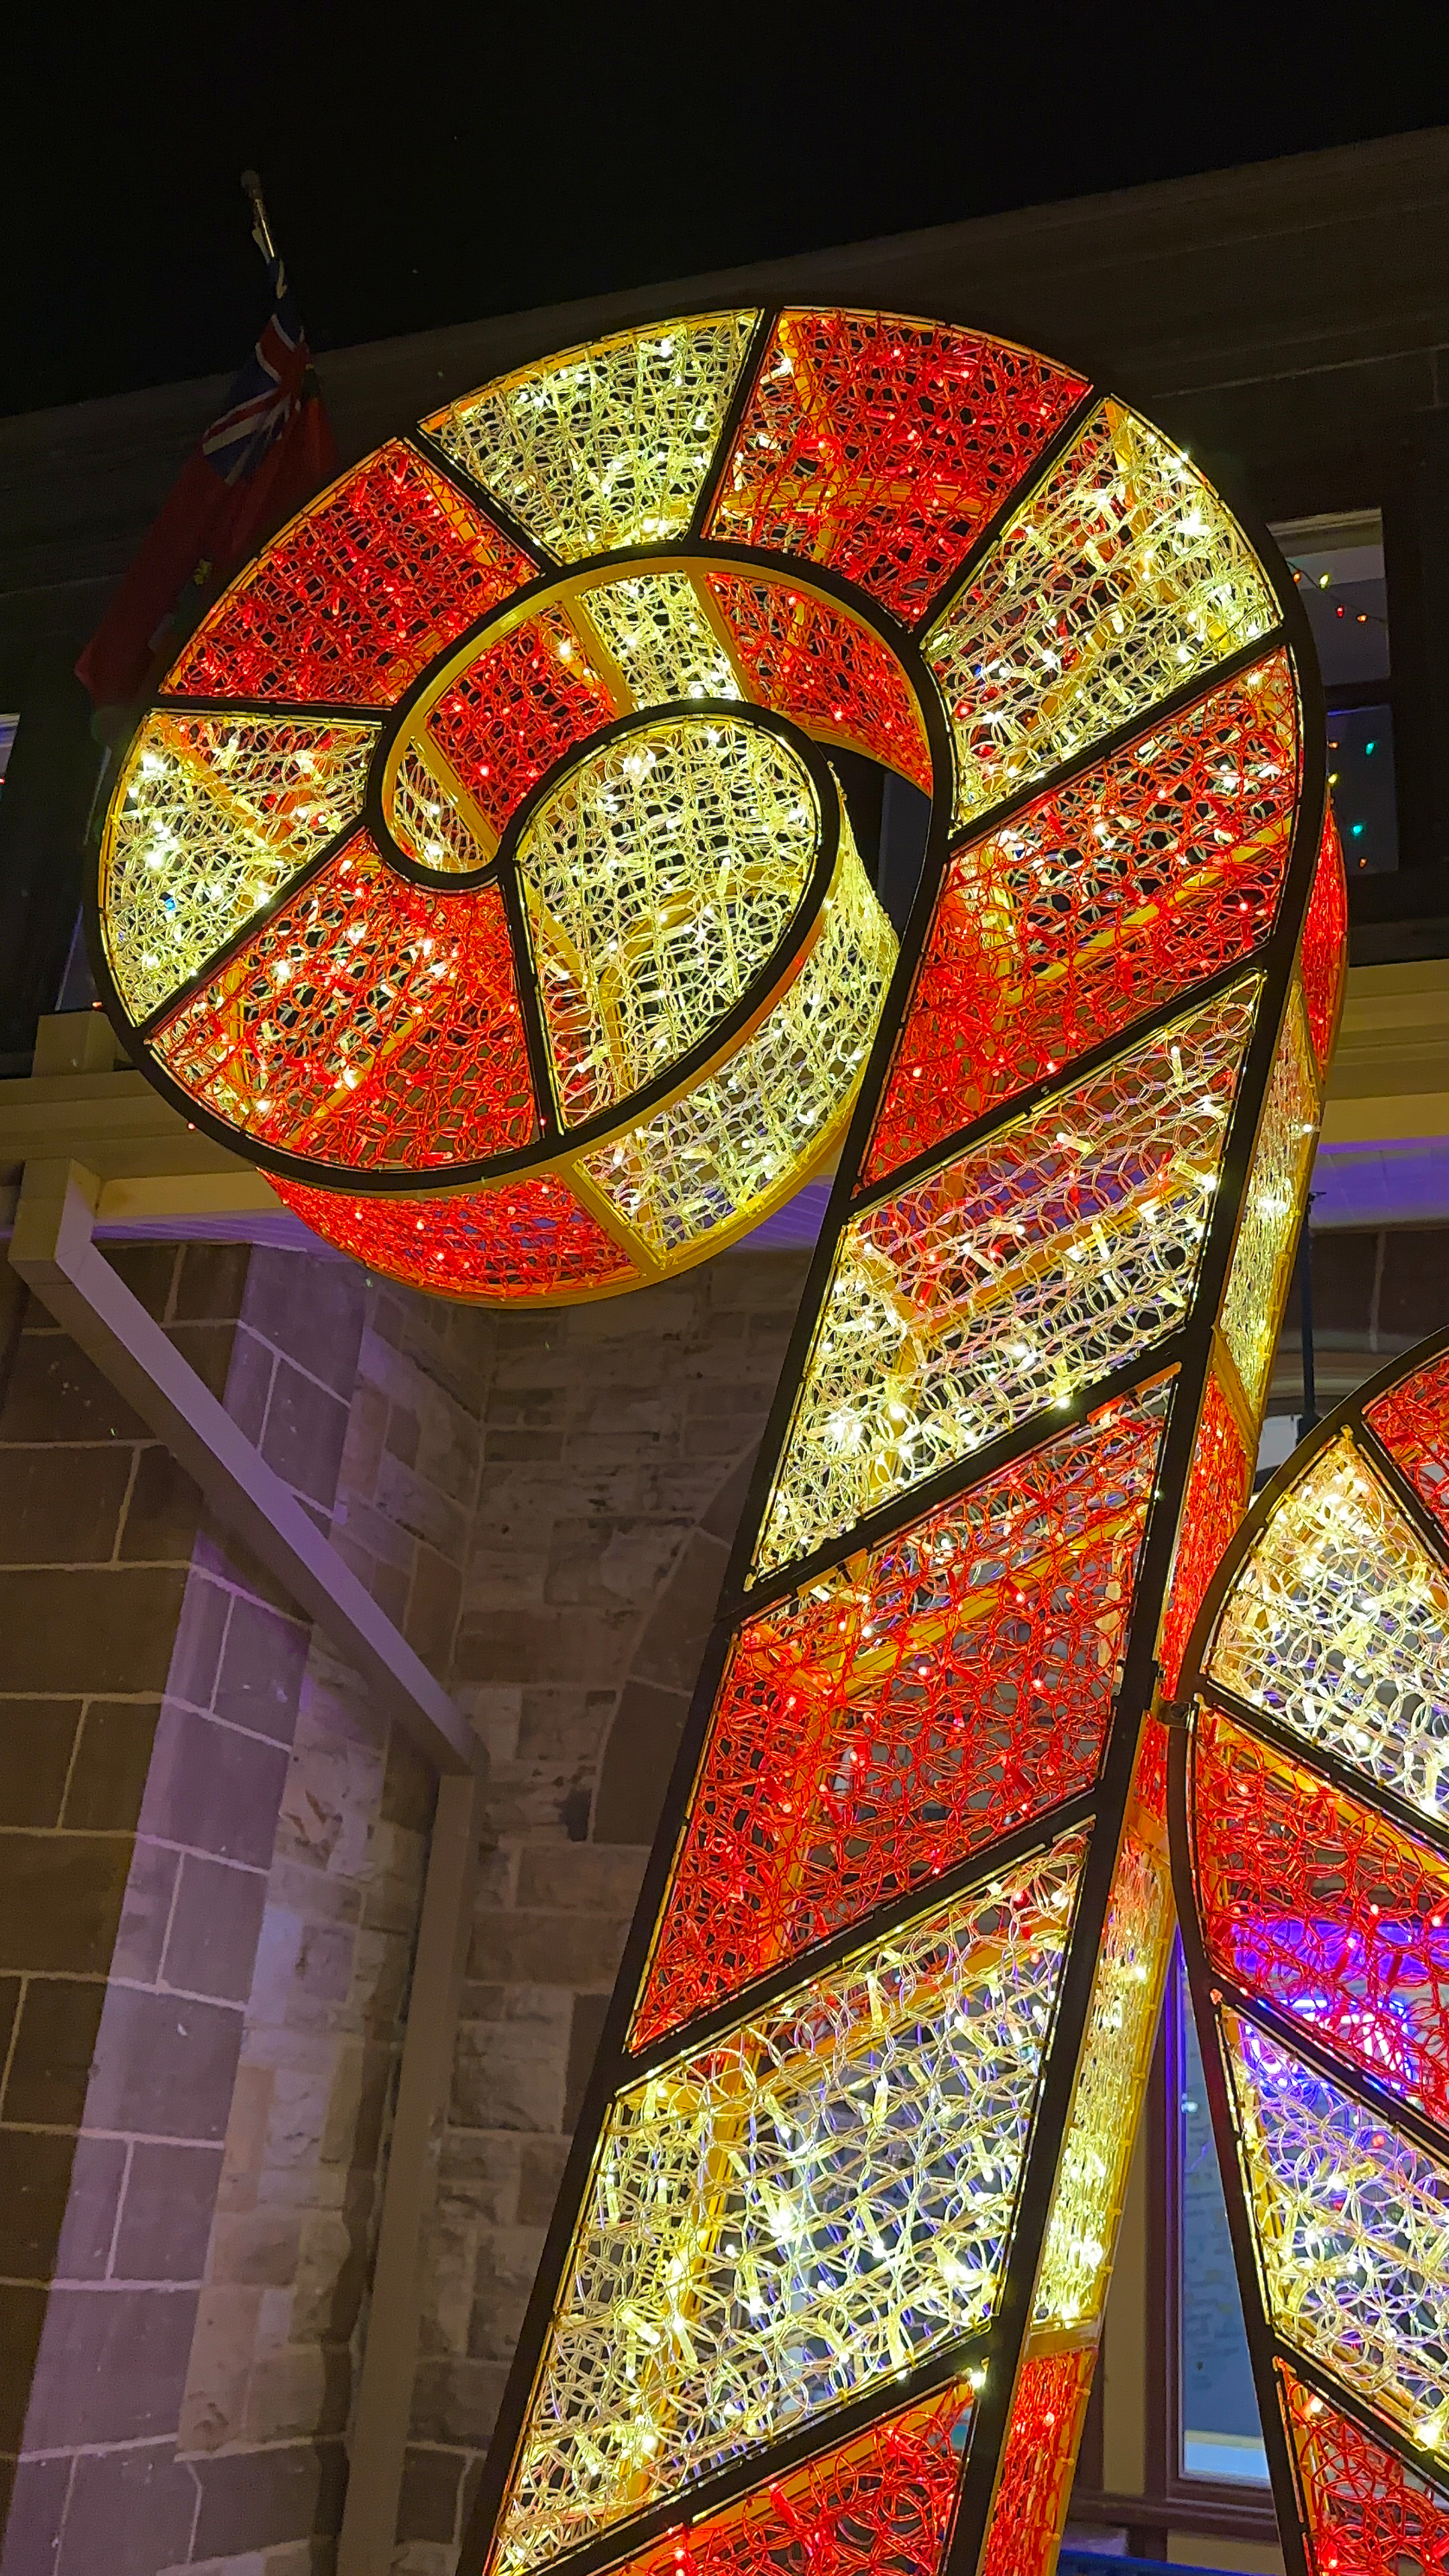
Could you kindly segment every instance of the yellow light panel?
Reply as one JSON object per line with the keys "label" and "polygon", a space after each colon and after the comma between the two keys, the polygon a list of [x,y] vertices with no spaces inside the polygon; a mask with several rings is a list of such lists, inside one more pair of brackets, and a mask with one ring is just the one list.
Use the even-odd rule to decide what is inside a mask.
{"label": "yellow light panel", "polygon": [[499,2530],[497,2576],[515,2576],[790,2429],[825,2417],[873,2378],[982,2327],[993,2311],[1084,1848],[1075,1835],[978,1892],[921,1914],[831,1976],[820,1975],[700,2053],[684,2056],[619,2095],[606,2128],[542,2365],[531,2425]]}
{"label": "yellow light panel", "polygon": [[1253,1418],[1258,1420],[1264,1407],[1289,1266],[1293,1258],[1315,1149],[1319,1118],[1317,1089],[1301,997],[1295,988],[1279,1040],[1251,1168],[1221,1316],[1221,1326]]}
{"label": "yellow light panel", "polygon": [[119,992],[133,1018],[144,1019],[195,977],[210,957],[354,819],[361,808],[375,725],[288,717],[184,715],[155,711],[147,716],[127,757],[111,808],[100,881],[100,907],[106,950]]}
{"label": "yellow light panel", "polygon": [[1270,2316],[1284,2338],[1337,2374],[1356,2394],[1432,2451],[1449,2432],[1449,2170],[1388,2128],[1384,2120],[1243,2018],[1225,2012],[1223,2030],[1238,2113],[1241,2148]]}
{"label": "yellow light panel", "polygon": [[585,612],[620,670],[636,706],[644,709],[683,698],[738,699],[742,695],[730,659],[704,612],[692,580],[683,572],[661,572],[596,586],[584,595]]}
{"label": "yellow light panel", "polygon": [[688,528],[758,316],[752,311],[684,319],[647,332],[620,334],[517,371],[425,422],[447,455],[500,503],[519,527],[560,560],[680,536]]}
{"label": "yellow light panel", "polygon": [[1277,623],[1277,611],[1256,559],[1226,508],[1178,449],[1134,413],[1108,400],[1007,528],[928,637],[925,650],[950,709],[956,760],[955,819],[966,821],[1129,721]]}
{"label": "yellow light panel", "polygon": [[791,746],[752,722],[685,717],[660,719],[588,754],[529,819],[517,855],[528,899],[561,1116],[572,1126],[612,1105],[679,1062],[739,1000],[773,953],[804,896],[819,843],[820,810],[810,773]]}
{"label": "yellow light panel", "polygon": [[471,873],[487,864],[497,841],[480,816],[464,814],[462,792],[441,782],[415,743],[409,743],[403,752],[392,787],[389,819],[400,848],[421,864],[442,875]]}
{"label": "yellow light panel", "polygon": [[1166,1848],[1140,1825],[1126,1836],[1117,1864],[1101,1953],[1097,1962],[1084,2052],[1058,2172],[1033,2312],[1036,2325],[1074,2327],[1100,2316],[1156,2032],[1164,1974],[1175,1920]]}
{"label": "yellow light panel", "polygon": [[849,1113],[895,958],[895,936],[870,887],[842,811],[842,847],[819,935],[780,1004],[721,1070],[587,1160],[585,1169],[615,1210],[661,1259],[720,1228],[763,1216],[780,1195],[796,1188],[811,1159],[830,1152]]}

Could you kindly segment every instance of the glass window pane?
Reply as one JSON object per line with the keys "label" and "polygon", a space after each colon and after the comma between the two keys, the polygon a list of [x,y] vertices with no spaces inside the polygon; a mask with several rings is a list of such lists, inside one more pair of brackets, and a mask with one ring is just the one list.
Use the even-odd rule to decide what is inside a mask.
{"label": "glass window pane", "polygon": [[2,786],[18,725],[18,715],[11,713],[0,715],[0,786]]}
{"label": "glass window pane", "polygon": [[1182,2475],[1267,2485],[1268,2471],[1197,2038],[1179,1949],[1173,1986],[1181,2040],[1174,2059],[1181,2073],[1179,2303]]}
{"label": "glass window pane", "polygon": [[1381,513],[1367,510],[1276,522],[1271,531],[1290,565],[1315,640],[1328,702],[1328,765],[1348,874],[1391,872],[1399,865],[1392,716],[1386,689],[1381,703],[1357,703],[1390,674],[1390,644]]}
{"label": "glass window pane", "polygon": [[1392,712],[1386,703],[1374,706],[1331,710],[1328,721],[1328,767],[1346,867],[1351,878],[1358,871],[1381,872],[1397,869],[1398,853]]}
{"label": "glass window pane", "polygon": [[1291,567],[1313,632],[1323,677],[1331,698],[1335,686],[1387,679],[1390,669],[1389,634],[1381,515],[1378,510],[1307,518],[1276,524],[1271,531]]}

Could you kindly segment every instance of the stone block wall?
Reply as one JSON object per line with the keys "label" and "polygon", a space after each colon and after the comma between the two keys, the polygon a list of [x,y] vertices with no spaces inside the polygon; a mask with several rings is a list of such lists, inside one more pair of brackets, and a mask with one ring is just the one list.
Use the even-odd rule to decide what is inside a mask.
{"label": "stone block wall", "polygon": [[490,1749],[491,1843],[475,1916],[434,2225],[410,2446],[394,2564],[399,2576],[448,2576],[503,2387],[756,1451],[803,1286],[806,1254],[744,1252],[632,1298],[495,1321],[482,1421],[482,1469],[450,1682]]}
{"label": "stone block wall", "polygon": [[[11,2181],[1,2279],[15,2499],[0,2556],[2,2576],[73,2576],[101,2556],[113,2576],[296,2576],[332,2568],[434,1785],[403,1740],[378,1738],[357,1682],[262,1573],[220,1540],[186,1480],[49,1320],[3,1273],[15,1324],[0,1422],[0,1606],[8,1642],[0,1723],[0,1996],[5,2012],[0,2168]],[[487,2439],[804,1271],[804,1255],[740,1256],[641,1297],[546,1315],[490,1316],[395,1293],[341,1263],[200,1246],[121,1253],[117,1264],[473,1719],[494,1760],[489,1849],[476,1915],[436,2216],[397,2567],[450,2567],[471,2474]]]}
{"label": "stone block wall", "polygon": [[[180,2444],[205,2492],[192,2553],[215,2576],[284,2576],[330,2562],[345,2480],[344,2440],[360,2347],[434,1791],[433,1777],[402,1736],[377,1737],[350,1672],[316,1636],[302,1668],[296,1729],[278,1817],[180,2429]],[[490,1320],[372,1286],[368,1289],[330,1535],[434,1670],[447,1671],[476,1496]]]}
{"label": "stone block wall", "polygon": [[[186,2559],[205,2501],[196,2472],[177,2459],[177,2436],[309,1636],[260,1571],[220,1541],[188,1480],[39,1306],[10,1290],[14,1322],[0,1425],[0,1630],[5,1640],[0,1726],[4,1784],[0,1946],[7,2038],[0,2095],[0,2149],[13,2187],[3,2194],[3,2450],[15,2486],[0,2558],[6,2576],[66,2576],[104,2563],[117,2576],[141,2576]],[[347,1429],[362,1285],[339,1267],[218,1246],[140,1248],[117,1259],[131,1286],[274,1465],[316,1509],[328,1510]]]}

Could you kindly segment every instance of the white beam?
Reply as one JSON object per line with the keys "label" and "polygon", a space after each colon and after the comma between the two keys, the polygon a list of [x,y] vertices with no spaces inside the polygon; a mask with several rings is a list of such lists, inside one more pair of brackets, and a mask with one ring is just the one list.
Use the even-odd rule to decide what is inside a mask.
{"label": "white beam", "polygon": [[439,1781],[371,2292],[365,2347],[349,2439],[349,2474],[338,2549],[337,2576],[389,2576],[410,2423],[420,2324],[426,2225],[435,2203],[440,2153],[451,2084],[457,2018],[470,1938],[478,1871],[481,1792],[475,1780],[455,1777]]}
{"label": "white beam", "polygon": [[284,1484],[119,1277],[92,1239],[100,1184],[95,1174],[69,1160],[27,1163],[15,1216],[9,1259],[36,1295],[177,1457],[223,1522],[236,1532],[366,1681],[379,1715],[398,1722],[441,1775],[466,1775],[477,1769],[481,1748],[453,1702]]}

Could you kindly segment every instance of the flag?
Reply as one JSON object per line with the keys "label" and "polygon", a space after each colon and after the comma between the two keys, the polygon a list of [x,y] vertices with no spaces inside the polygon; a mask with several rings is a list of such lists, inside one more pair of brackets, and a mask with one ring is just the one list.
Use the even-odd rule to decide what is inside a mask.
{"label": "flag", "polygon": [[75,667],[98,708],[135,700],[193,626],[203,595],[215,591],[263,538],[337,471],[335,446],[281,258],[268,256],[273,293],[271,318],[232,386],[226,410],[202,435]]}

